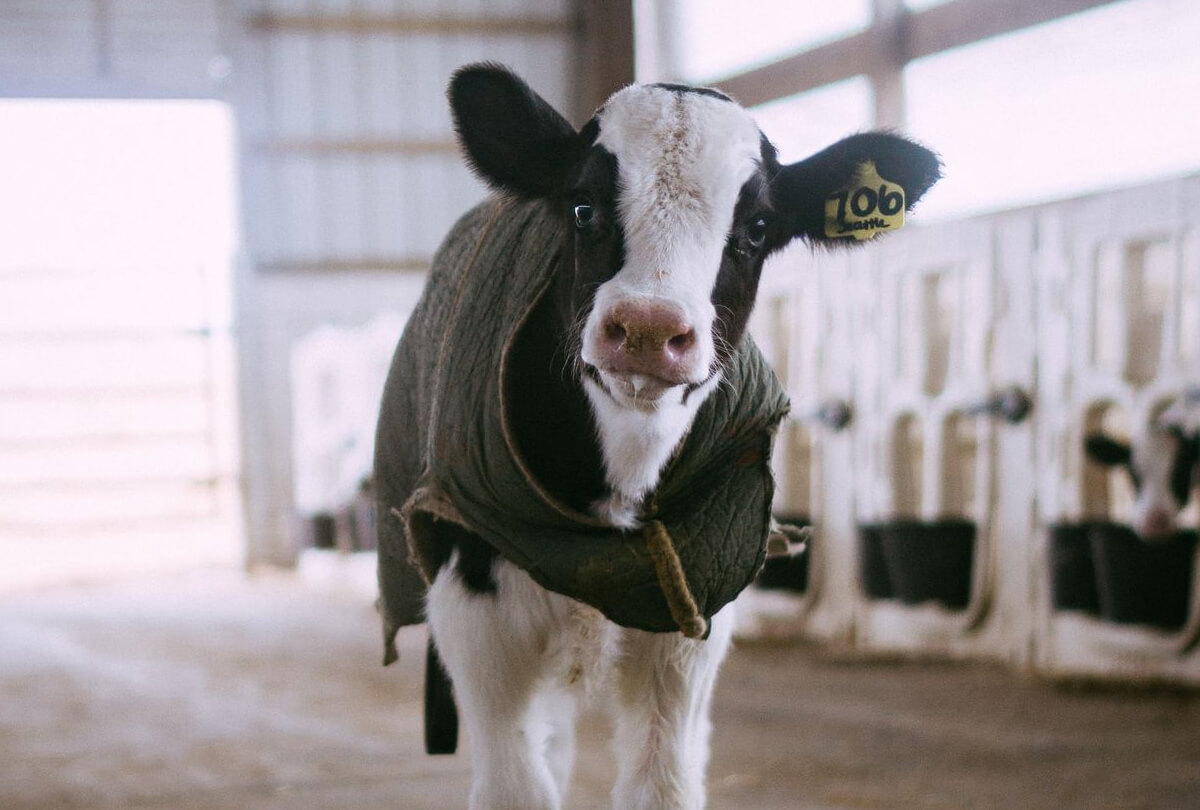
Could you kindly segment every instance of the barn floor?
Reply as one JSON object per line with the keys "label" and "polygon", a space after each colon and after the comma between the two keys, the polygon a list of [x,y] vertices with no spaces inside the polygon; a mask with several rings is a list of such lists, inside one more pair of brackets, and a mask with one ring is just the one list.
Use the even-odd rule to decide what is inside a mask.
{"label": "barn floor", "polygon": [[[405,633],[402,664],[383,669],[374,610],[360,594],[280,573],[253,578],[230,572],[0,596],[0,808],[139,808],[186,810],[272,810],[466,807],[468,757],[426,758],[420,750],[420,629]],[[716,701],[709,807],[754,810],[824,808],[1024,808],[1200,808],[1200,695],[1160,691],[1066,689],[977,666],[883,662],[801,645],[740,645],[726,663]],[[604,807],[611,766],[602,740],[603,720],[587,717],[570,808]]]}

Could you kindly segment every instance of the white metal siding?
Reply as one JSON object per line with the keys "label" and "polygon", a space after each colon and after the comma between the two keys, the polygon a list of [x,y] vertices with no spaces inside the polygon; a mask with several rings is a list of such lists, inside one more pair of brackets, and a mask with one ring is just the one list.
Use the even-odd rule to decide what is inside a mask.
{"label": "white metal siding", "polygon": [[444,93],[451,72],[466,62],[488,59],[506,63],[530,80],[553,104],[568,105],[573,26],[569,3],[557,0],[506,4],[507,8],[474,3],[444,4],[424,13],[410,3],[372,3],[369,10],[332,0],[309,4],[266,2],[247,6],[248,68],[256,72],[243,106],[257,110],[243,120],[248,178],[264,205],[249,212],[247,242],[258,268],[270,271],[323,271],[343,269],[423,270],[441,238],[468,201],[481,198],[483,189],[458,156]]}
{"label": "white metal siding", "polygon": [[226,0],[10,0],[0,5],[0,97],[212,97],[221,95],[226,74],[224,17]]}

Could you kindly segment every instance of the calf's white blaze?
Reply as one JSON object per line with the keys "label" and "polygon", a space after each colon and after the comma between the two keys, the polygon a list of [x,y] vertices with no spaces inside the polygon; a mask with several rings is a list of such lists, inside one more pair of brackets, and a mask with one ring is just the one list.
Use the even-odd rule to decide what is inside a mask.
{"label": "calf's white blaze", "polygon": [[616,156],[618,169],[618,217],[625,241],[626,263],[613,277],[598,288],[593,308],[584,326],[583,360],[595,366],[604,317],[622,299],[660,300],[678,307],[695,331],[699,344],[688,377],[695,384],[707,378],[716,356],[711,335],[715,314],[711,299],[740,189],[757,169],[761,154],[759,129],[748,113],[733,103],[707,95],[636,86],[617,92],[599,113],[600,131],[597,143]]}
{"label": "calf's white blaze", "polygon": [[[583,331],[582,360],[597,369],[604,386],[585,379],[585,388],[597,419],[608,483],[615,489],[613,496],[596,505],[597,514],[618,526],[634,527],[641,499],[653,488],[665,463],[690,426],[698,408],[719,381],[713,373],[716,355],[712,329],[717,315],[711,300],[741,188],[759,167],[762,140],[757,125],[744,109],[719,97],[650,86],[632,86],[616,93],[599,113],[600,132],[597,143],[616,156],[618,171],[618,221],[625,239],[625,265],[598,289]],[[640,384],[636,374],[623,379],[604,369],[598,360],[606,315],[622,302],[631,300],[664,303],[679,311],[695,333],[698,345],[685,372],[689,382],[700,387],[688,394],[686,385],[677,385],[650,399],[635,396]]]}

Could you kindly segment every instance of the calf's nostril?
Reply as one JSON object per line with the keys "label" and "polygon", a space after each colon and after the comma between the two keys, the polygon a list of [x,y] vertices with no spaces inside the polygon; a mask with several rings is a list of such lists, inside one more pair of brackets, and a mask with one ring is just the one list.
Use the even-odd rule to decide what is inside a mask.
{"label": "calf's nostril", "polygon": [[627,338],[627,331],[622,324],[614,320],[610,320],[605,324],[604,331],[604,336],[607,341],[614,343],[621,343]]}
{"label": "calf's nostril", "polygon": [[669,338],[667,345],[675,354],[682,354],[689,350],[696,342],[695,330],[689,329],[687,331]]}

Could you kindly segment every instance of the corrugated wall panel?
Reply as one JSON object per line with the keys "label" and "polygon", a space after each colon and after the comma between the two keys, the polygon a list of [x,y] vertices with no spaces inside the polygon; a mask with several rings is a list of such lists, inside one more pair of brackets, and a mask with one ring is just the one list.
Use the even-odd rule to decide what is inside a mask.
{"label": "corrugated wall panel", "polygon": [[0,96],[161,97],[212,97],[221,94],[228,71],[222,50],[222,0],[15,0],[0,5]]}
{"label": "corrugated wall panel", "polygon": [[261,137],[271,136],[279,140],[298,139],[308,136],[314,130],[314,89],[310,67],[314,59],[316,45],[310,37],[283,32],[264,44],[262,55],[265,65],[266,86],[260,89],[266,96],[261,100],[264,116],[264,130],[254,133]]}
{"label": "corrugated wall panel", "polygon": [[220,33],[216,8],[212,3],[189,0],[159,0],[150,4],[144,0],[107,0],[107,57],[110,71],[118,80],[133,85],[152,82],[158,77],[184,76],[198,82],[209,76]]}
{"label": "corrugated wall panel", "polygon": [[[358,268],[419,269],[429,260],[439,238],[468,203],[485,192],[458,158],[443,90],[450,74],[463,63],[485,59],[504,62],[528,77],[555,103],[567,105],[574,26],[570,3],[511,1],[502,8],[478,3],[445,4],[423,11],[415,5],[379,2],[363,5],[331,0],[308,4],[277,1],[253,4],[247,10],[252,42],[265,72],[265,118],[252,137],[249,160],[261,164],[253,170],[268,196],[279,200],[269,216],[250,218],[250,242],[261,267],[284,271]],[[408,205],[405,197],[420,196],[420,206]]]}
{"label": "corrugated wall panel", "polygon": [[0,74],[4,85],[18,85],[22,78],[36,76],[46,82],[67,80],[82,75],[91,75],[97,68],[96,23],[93,0],[65,0],[55,3],[47,3],[42,0],[13,0],[3,11],[3,22],[0,26]]}

